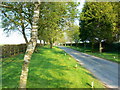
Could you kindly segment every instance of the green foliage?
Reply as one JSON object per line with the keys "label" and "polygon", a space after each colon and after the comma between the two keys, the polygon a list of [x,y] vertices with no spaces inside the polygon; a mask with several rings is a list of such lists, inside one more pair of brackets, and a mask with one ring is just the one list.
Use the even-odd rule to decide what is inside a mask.
{"label": "green foliage", "polygon": [[68,29],[64,32],[66,32],[66,35],[69,41],[71,42],[75,41],[73,42],[78,43],[80,39],[79,36],[80,32],[79,31],[79,26],[74,24],[70,24]]}
{"label": "green foliage", "polygon": [[34,6],[32,2],[26,2],[28,3],[24,2],[4,2],[3,4],[9,7],[7,8],[8,7],[2,8],[2,26],[4,29],[4,31],[8,32],[8,36],[9,34],[9,32],[14,31],[16,30],[21,32],[23,35],[25,39],[26,43],[28,43],[27,36],[26,32],[28,28],[31,30],[32,24],[33,10]]}
{"label": "green foliage", "polygon": [[42,40],[49,41],[50,43],[54,43],[54,41],[59,40],[60,36],[61,37],[63,33],[62,29],[63,31],[63,27],[65,24],[65,22],[69,20],[70,22],[70,20],[73,21],[76,17],[76,13],[77,15],[75,8],[76,8],[78,4],[77,3],[69,2],[71,3],[63,2],[43,2],[41,3],[40,12],[39,27],[39,39]]}
{"label": "green foliage", "polygon": [[2,8],[2,20],[3,24],[2,22],[3,28],[7,28],[5,29],[10,30],[12,29],[9,29],[14,27],[15,29],[22,28],[23,25],[27,27],[26,25],[29,23],[31,26],[33,14],[33,10],[34,6],[33,3],[29,2],[30,3],[20,2],[5,2],[7,3],[2,3],[8,6],[10,7],[8,8]]}
{"label": "green foliage", "polygon": [[80,17],[80,37],[82,40],[83,41],[88,40],[95,43],[96,41],[101,42],[102,40],[112,42],[110,41],[114,41],[113,36],[114,38],[116,34],[113,32],[116,32],[116,29],[113,27],[116,27],[116,21],[115,23],[116,17],[116,13],[114,12],[113,5],[109,2],[87,2],[84,7]]}
{"label": "green foliage", "polygon": [[[31,60],[29,72],[27,84],[27,88],[91,88],[91,82],[94,81],[94,88],[104,88],[103,84],[96,79],[92,74],[80,65],[71,57],[67,54],[66,56],[64,51],[56,47],[52,48],[54,49],[50,49],[47,47],[38,48],[39,51],[36,53],[34,53]],[[3,67],[3,73],[2,71],[3,76],[2,78],[3,80],[2,87],[5,88],[17,88],[18,86],[19,78],[21,70],[21,64],[22,66],[21,60],[23,57],[23,55],[18,55],[18,56],[11,58],[6,58],[7,61],[3,63],[5,64],[8,62],[12,62]],[[78,67],[76,69],[75,66],[77,63],[78,65]],[[9,61],[11,60],[14,60],[14,62]]]}

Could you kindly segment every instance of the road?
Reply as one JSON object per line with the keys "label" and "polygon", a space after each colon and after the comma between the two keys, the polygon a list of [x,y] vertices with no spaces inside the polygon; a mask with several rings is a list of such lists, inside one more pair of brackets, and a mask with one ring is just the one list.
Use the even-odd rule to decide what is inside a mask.
{"label": "road", "polygon": [[119,65],[116,63],[103,59],[93,56],[83,53],[80,52],[66,47],[59,46],[59,48],[63,49],[63,50],[74,58],[78,61],[80,62],[80,64],[90,71],[94,76],[100,80],[105,84],[106,84],[107,87],[112,88],[116,88],[120,87],[120,84],[117,82],[120,81],[120,73],[118,73],[118,65],[120,69],[120,65]]}

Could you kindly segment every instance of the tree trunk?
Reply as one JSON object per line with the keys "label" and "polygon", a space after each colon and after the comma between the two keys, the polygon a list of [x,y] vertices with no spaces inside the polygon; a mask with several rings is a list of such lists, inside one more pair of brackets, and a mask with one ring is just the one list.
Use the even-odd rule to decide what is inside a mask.
{"label": "tree trunk", "polygon": [[40,39],[40,46],[42,46],[42,43]]}
{"label": "tree trunk", "polygon": [[74,43],[76,44],[76,47],[78,47],[78,42]]}
{"label": "tree trunk", "polygon": [[53,45],[52,41],[50,44],[50,48],[52,49]]}
{"label": "tree trunk", "polygon": [[52,39],[49,39],[50,46],[51,50],[53,46],[53,43]]}
{"label": "tree trunk", "polygon": [[72,43],[71,41],[71,45],[72,47]]}
{"label": "tree trunk", "polygon": [[34,11],[33,21],[31,34],[32,34],[31,38],[28,44],[26,52],[24,58],[23,67],[22,65],[22,70],[20,78],[20,81],[19,88],[26,88],[27,80],[28,73],[28,69],[31,57],[33,52],[34,52],[37,42],[37,37],[38,29],[37,31],[38,25],[37,24],[39,17],[39,7],[40,3],[36,2],[33,4],[35,4]]}
{"label": "tree trunk", "polygon": [[99,45],[99,52],[102,53],[102,44],[100,40]]}
{"label": "tree trunk", "polygon": [[25,40],[26,44],[28,44],[28,41],[25,33],[25,29],[23,27],[22,29],[22,33]]}
{"label": "tree trunk", "polygon": [[92,41],[92,53],[94,50],[94,43]]}
{"label": "tree trunk", "polygon": [[84,49],[86,49],[86,41],[84,41]]}
{"label": "tree trunk", "polygon": [[65,45],[66,47],[66,42]]}
{"label": "tree trunk", "polygon": [[43,43],[45,47],[45,39],[43,42]]}

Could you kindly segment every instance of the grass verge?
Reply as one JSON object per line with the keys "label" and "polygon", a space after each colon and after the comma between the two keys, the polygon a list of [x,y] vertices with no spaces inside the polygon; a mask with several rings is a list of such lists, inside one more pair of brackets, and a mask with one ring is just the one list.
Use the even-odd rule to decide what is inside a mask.
{"label": "grass verge", "polygon": [[[62,50],[56,47],[53,47],[53,49],[49,49],[48,47],[41,47],[43,48],[38,48],[38,52],[33,54],[30,64],[29,69],[28,80],[27,84],[27,88],[91,88],[91,83],[94,82],[94,88],[104,88],[103,84],[94,77],[91,73],[81,66],[71,57]],[[4,62],[3,63],[3,69],[2,67],[3,73],[2,71],[3,77],[2,76],[3,81],[3,88],[17,88],[19,83],[19,79],[21,71],[21,67],[23,58],[23,54],[20,54],[20,55],[10,58],[6,58]],[[78,65],[77,68],[75,68],[76,64]],[[12,59],[12,63],[11,61]]]}
{"label": "grass verge", "polygon": [[81,52],[86,53],[90,55],[96,56],[101,58],[115,62],[120,63],[120,57],[119,59],[120,54],[117,52],[105,52],[101,53],[97,52],[92,53],[90,48],[88,48],[84,49],[84,47],[80,47],[70,46],[65,46],[67,47]]}

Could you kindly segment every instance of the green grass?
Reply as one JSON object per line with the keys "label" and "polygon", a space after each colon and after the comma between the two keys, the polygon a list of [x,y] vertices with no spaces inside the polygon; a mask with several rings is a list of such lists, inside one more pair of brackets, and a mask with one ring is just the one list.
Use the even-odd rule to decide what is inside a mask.
{"label": "green grass", "polygon": [[120,57],[119,59],[120,54],[117,53],[119,52],[105,52],[101,53],[97,52],[92,53],[90,48],[83,49],[85,48],[83,47],[76,47],[72,46],[68,46],[66,47],[71,48],[78,51],[89,54],[95,56],[108,60],[115,62],[120,63]]}
{"label": "green grass", "polygon": [[[76,61],[71,57],[67,54],[65,56],[65,52],[62,50],[56,47],[53,47],[53,49],[49,49],[48,47],[41,47],[43,48],[38,48],[38,52],[33,54],[30,64],[29,69],[28,80],[27,84],[27,88],[91,88],[91,82],[94,82],[94,88],[104,88],[104,85],[94,77],[91,73],[81,66],[79,65],[77,61]],[[21,71],[21,67],[23,58],[23,54],[20,54],[20,55],[10,58],[4,59],[3,66],[2,71],[3,69],[3,88],[17,88],[19,83],[19,79]],[[76,69],[75,66],[77,63],[78,67]],[[12,62],[10,61],[13,60]],[[11,63],[8,63],[9,62]]]}
{"label": "green grass", "polygon": [[2,87],[5,88],[17,88],[19,83],[19,80],[21,72],[23,57],[25,55],[21,54],[13,57],[3,59],[2,66]]}

